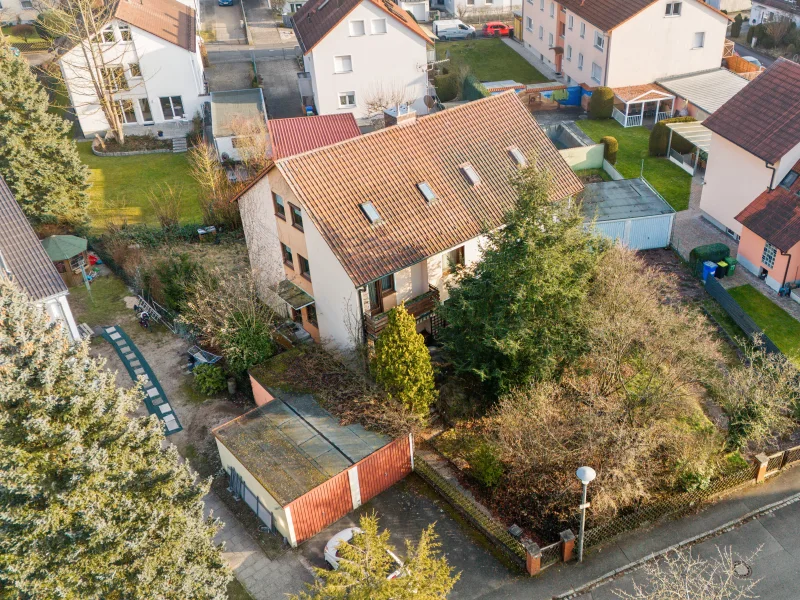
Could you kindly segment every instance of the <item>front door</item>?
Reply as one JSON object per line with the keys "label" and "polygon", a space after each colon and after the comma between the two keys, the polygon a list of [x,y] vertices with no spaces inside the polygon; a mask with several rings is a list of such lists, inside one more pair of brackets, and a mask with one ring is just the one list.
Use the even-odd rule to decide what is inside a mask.
{"label": "front door", "polygon": [[374,316],[383,312],[383,292],[381,283],[381,279],[374,282],[368,285],[370,304],[370,314]]}

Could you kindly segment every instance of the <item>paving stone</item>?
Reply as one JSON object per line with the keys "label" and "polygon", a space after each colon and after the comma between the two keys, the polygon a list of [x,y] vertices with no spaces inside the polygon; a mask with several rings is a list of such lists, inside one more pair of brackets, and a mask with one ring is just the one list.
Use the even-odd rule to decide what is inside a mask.
{"label": "paving stone", "polygon": [[[120,351],[124,354],[130,353],[131,349],[129,346],[125,345],[124,345],[122,347],[121,345]],[[127,342],[122,341],[123,344],[126,344]]]}
{"label": "paving stone", "polygon": [[104,330],[108,333],[111,333],[116,332],[116,327],[109,327]]}
{"label": "paving stone", "polygon": [[159,395],[158,391],[155,387],[151,387],[146,390],[149,397],[153,398]]}
{"label": "paving stone", "polygon": [[141,367],[136,367],[138,368],[134,368],[134,373],[136,373],[138,375],[146,375],[146,374],[145,370]]}
{"label": "paving stone", "polygon": [[[141,366],[141,362],[138,360],[131,360],[130,365],[133,367],[137,367]],[[134,354],[133,356],[135,356]],[[127,359],[127,356],[126,357]]]}
{"label": "paving stone", "polygon": [[132,352],[125,354],[124,356],[127,360],[132,361],[136,358],[136,355]]}
{"label": "paving stone", "polygon": [[171,406],[167,403],[166,402],[159,406],[160,413],[165,414],[171,412],[172,410]]}
{"label": "paving stone", "polygon": [[156,396],[151,399],[151,403],[155,406],[159,406],[165,403],[165,400],[160,396]]}
{"label": "paving stone", "polygon": [[113,332],[115,333],[111,333],[109,337],[113,340],[117,340],[121,338],[121,335],[117,332]]}

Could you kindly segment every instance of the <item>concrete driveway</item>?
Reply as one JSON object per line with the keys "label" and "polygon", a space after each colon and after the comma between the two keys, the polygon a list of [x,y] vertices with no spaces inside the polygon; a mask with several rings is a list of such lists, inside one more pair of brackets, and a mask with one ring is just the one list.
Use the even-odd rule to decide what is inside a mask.
{"label": "concrete driveway", "polygon": [[297,80],[297,74],[300,70],[293,49],[284,49],[276,58],[262,59],[256,59],[256,66],[263,83],[263,90],[269,118],[284,118],[304,116]]}
{"label": "concrete driveway", "polygon": [[206,77],[208,81],[208,87],[210,92],[247,89],[251,88],[254,76],[252,64],[249,62],[237,62],[225,64],[212,64],[206,71]]}
{"label": "concrete driveway", "polygon": [[391,541],[397,550],[400,557],[404,557],[405,540],[416,542],[422,530],[433,522],[442,543],[442,549],[449,563],[461,576],[449,598],[472,600],[515,579],[517,574],[511,571],[490,552],[488,543],[447,506],[426,483],[413,474],[329,527],[301,546],[301,553],[310,564],[325,568],[323,556],[324,545],[336,533],[346,528],[357,525],[359,516],[376,512],[381,527],[391,531]]}
{"label": "concrete driveway", "polygon": [[210,47],[208,51],[212,51],[215,44],[247,44],[246,37],[242,26],[243,18],[241,0],[234,0],[234,5],[221,7],[216,0],[200,0],[201,28],[214,34],[214,39],[207,42]]}
{"label": "concrete driveway", "polygon": [[297,43],[293,30],[282,26],[282,20],[276,20],[266,0],[241,0],[246,17],[250,35],[250,41],[256,48],[285,47],[294,47]]}

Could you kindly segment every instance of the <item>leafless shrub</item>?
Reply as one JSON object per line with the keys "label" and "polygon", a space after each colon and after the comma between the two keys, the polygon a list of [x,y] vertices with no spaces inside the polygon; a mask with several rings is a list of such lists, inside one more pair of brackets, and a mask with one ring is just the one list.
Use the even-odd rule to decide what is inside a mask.
{"label": "leafless shrub", "polygon": [[183,200],[183,193],[182,188],[175,188],[168,184],[161,184],[154,189],[151,189],[148,195],[148,201],[162,228],[164,229],[178,225],[180,217]]}
{"label": "leafless shrub", "polygon": [[266,123],[260,118],[235,118],[231,125],[240,161],[251,176],[263,170],[270,161],[268,156],[269,144],[269,137]]}
{"label": "leafless shrub", "polygon": [[763,24],[767,33],[773,39],[776,46],[780,46],[784,39],[791,29],[791,19],[784,19],[782,20],[775,20],[767,22]]}

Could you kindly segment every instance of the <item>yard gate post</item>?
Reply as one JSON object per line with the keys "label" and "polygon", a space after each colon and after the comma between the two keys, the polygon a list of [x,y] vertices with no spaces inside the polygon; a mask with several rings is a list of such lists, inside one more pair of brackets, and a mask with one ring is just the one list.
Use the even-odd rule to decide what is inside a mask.
{"label": "yard gate post", "polygon": [[573,557],[575,542],[575,536],[571,529],[568,529],[560,533],[561,545],[561,558],[563,562],[569,562]]}
{"label": "yard gate post", "polygon": [[756,460],[758,464],[758,468],[756,476],[756,483],[762,483],[765,479],[767,471],[769,460],[766,454],[762,453],[755,456],[755,460]]}
{"label": "yard gate post", "polygon": [[533,576],[538,574],[541,569],[541,556],[542,556],[540,547],[535,542],[529,542],[525,544],[526,554],[526,569],[529,575]]}

